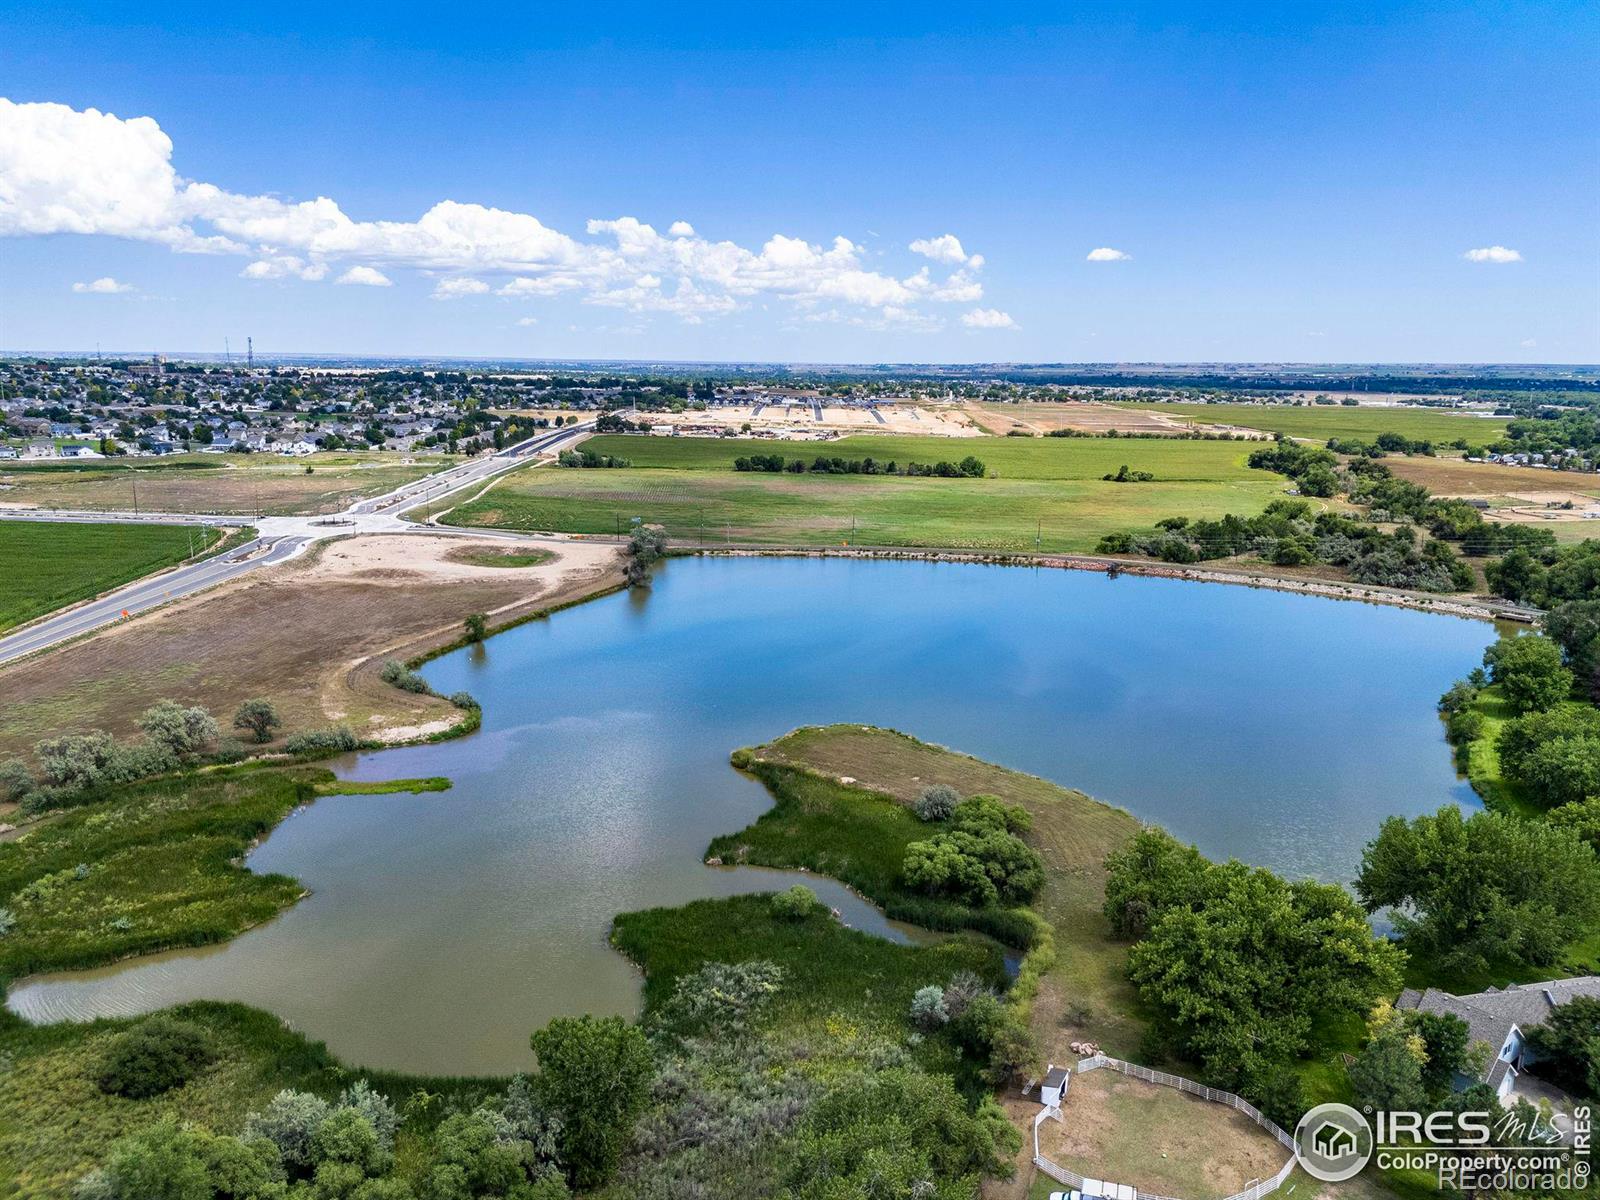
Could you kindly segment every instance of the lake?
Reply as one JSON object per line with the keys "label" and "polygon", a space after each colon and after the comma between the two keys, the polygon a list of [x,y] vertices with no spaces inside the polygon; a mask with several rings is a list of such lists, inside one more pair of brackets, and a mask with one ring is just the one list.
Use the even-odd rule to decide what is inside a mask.
{"label": "lake", "polygon": [[[467,689],[484,703],[483,730],[460,741],[353,756],[338,767],[350,779],[448,775],[456,786],[443,794],[329,797],[289,817],[249,858],[251,868],[297,876],[313,894],[281,917],[224,945],[23,982],[7,1004],[35,1021],[131,1013],[197,998],[242,1000],[271,1010],[353,1063],[427,1073],[507,1072],[532,1066],[527,1034],[556,1014],[637,1012],[640,978],[605,940],[615,913],[789,884],[793,874],[707,868],[699,861],[712,836],[747,825],[769,805],[764,789],[728,767],[728,753],[803,725],[847,721],[885,725],[1072,786],[1166,826],[1213,857],[1233,856],[1292,875],[1348,882],[1382,817],[1478,803],[1454,772],[1434,706],[1440,692],[1478,663],[1494,627],[1461,618],[1240,587],[1046,569],[906,562],[711,558],[671,560],[649,591],[605,597],[441,658],[423,672],[442,694]],[[807,879],[853,925],[904,939],[876,910],[826,880]]]}

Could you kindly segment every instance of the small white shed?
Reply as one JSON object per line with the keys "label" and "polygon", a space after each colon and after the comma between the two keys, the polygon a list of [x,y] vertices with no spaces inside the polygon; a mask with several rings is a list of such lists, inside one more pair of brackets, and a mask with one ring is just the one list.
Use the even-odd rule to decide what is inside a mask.
{"label": "small white shed", "polygon": [[1040,1091],[1040,1102],[1045,1106],[1051,1108],[1059,1108],[1068,1087],[1069,1073],[1066,1069],[1051,1064],[1041,1084]]}

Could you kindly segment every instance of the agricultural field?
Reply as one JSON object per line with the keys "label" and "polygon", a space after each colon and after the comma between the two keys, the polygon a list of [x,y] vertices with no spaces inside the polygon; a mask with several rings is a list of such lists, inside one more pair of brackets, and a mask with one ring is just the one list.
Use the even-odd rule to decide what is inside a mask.
{"label": "agricultural field", "polygon": [[1059,429],[1073,429],[1088,433],[1105,434],[1114,430],[1120,433],[1178,434],[1186,431],[1188,421],[1178,416],[1164,417],[1157,413],[1124,406],[1089,402],[1037,402],[1015,403],[981,402],[970,405],[968,410],[977,424],[990,433],[1004,435],[1013,430],[1038,433]]}
{"label": "agricultural field", "polygon": [[[612,435],[587,440],[584,450],[629,459],[629,468],[519,470],[441,518],[446,524],[597,534],[615,533],[636,517],[665,526],[669,536],[689,544],[872,545],[1022,551],[1090,552],[1104,533],[1145,528],[1177,512],[1193,517],[1255,514],[1287,490],[1284,478],[1244,466],[1251,447],[1247,442],[1149,439],[849,437],[823,444],[761,440],[666,438]],[[734,459],[754,452],[810,460],[818,456],[928,464],[974,455],[988,467],[985,479],[735,472]],[[1151,482],[1116,484],[1101,479],[1123,465],[1155,475]]]}
{"label": "agricultural field", "polygon": [[51,462],[0,467],[0,505],[75,510],[285,515],[337,512],[359,499],[382,494],[444,467],[449,459],[378,452],[355,454],[333,452],[292,459],[273,455],[190,455],[156,459],[91,460],[86,462]]}
{"label": "agricultural field", "polygon": [[1201,424],[1233,425],[1322,442],[1333,437],[1372,440],[1383,432],[1394,432],[1415,440],[1429,440],[1444,444],[1463,437],[1474,443],[1490,442],[1504,434],[1508,419],[1432,409],[1361,406],[1224,404],[1128,403],[1129,409]]}
{"label": "agricultural field", "polygon": [[125,523],[87,524],[2,520],[0,524],[0,560],[10,568],[0,574],[0,632],[68,605],[83,601],[211,548],[225,535],[219,530],[198,527]]}

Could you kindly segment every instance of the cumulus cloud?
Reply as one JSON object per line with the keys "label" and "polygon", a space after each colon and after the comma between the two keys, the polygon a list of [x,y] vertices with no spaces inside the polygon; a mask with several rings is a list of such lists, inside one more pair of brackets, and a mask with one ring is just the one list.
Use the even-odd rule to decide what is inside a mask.
{"label": "cumulus cloud", "polygon": [[1501,264],[1523,262],[1522,255],[1517,250],[1498,245],[1471,249],[1464,253],[1464,258],[1471,262]]}
{"label": "cumulus cloud", "polygon": [[389,270],[410,269],[443,274],[433,293],[441,299],[492,291],[508,298],[536,298],[576,292],[585,302],[640,312],[661,311],[692,321],[741,308],[757,297],[777,297],[803,312],[837,304],[881,315],[931,302],[973,302],[983,293],[971,274],[983,265],[952,233],[912,243],[913,251],[957,270],[938,280],[924,270],[905,278],[866,265],[862,248],[843,236],[821,244],[777,233],[757,248],[701,237],[687,221],[674,221],[664,234],[634,216],[588,222],[582,238],[548,227],[533,215],[444,198],[414,220],[355,221],[329,196],[303,200],[234,193],[213,184],[184,178],[173,167],[173,142],[155,121],[47,103],[16,103],[0,98],[0,237],[74,233],[161,243],[178,252],[233,254],[249,258],[241,273],[250,280],[302,280],[389,287]]}
{"label": "cumulus cloud", "polygon": [[436,285],[432,295],[435,300],[452,300],[474,295],[487,294],[490,290],[490,285],[482,280],[470,277],[451,277],[440,280]]}
{"label": "cumulus cloud", "polygon": [[352,285],[378,287],[392,287],[392,281],[380,271],[369,266],[359,265],[350,268],[333,281],[339,285]]}
{"label": "cumulus cloud", "polygon": [[259,259],[248,264],[240,273],[242,277],[254,280],[264,280],[294,278],[314,282],[325,278],[328,270],[326,263],[318,262],[312,263],[291,255],[277,255]]}
{"label": "cumulus cloud", "polygon": [[132,285],[121,282],[112,277],[107,276],[98,278],[90,282],[76,282],[71,285],[73,293],[103,295],[127,293],[135,290]]}
{"label": "cumulus cloud", "polygon": [[517,325],[523,327],[530,327],[538,324],[538,318],[530,316],[526,316],[519,318],[516,322]]}
{"label": "cumulus cloud", "polygon": [[1520,347],[1529,349],[1537,347],[1537,340],[1531,337],[1521,340]]}
{"label": "cumulus cloud", "polygon": [[1108,247],[1098,247],[1091,250],[1086,257],[1086,261],[1093,262],[1114,262],[1131,260],[1131,255],[1119,250]]}
{"label": "cumulus cloud", "polygon": [[1015,321],[1008,313],[995,309],[986,309],[978,308],[963,314],[961,318],[963,325],[976,329],[1008,329],[1017,327]]}
{"label": "cumulus cloud", "polygon": [[913,240],[908,246],[911,251],[937,262],[952,265],[964,265],[969,263],[975,267],[982,264],[982,257],[967,255],[960,241],[955,235],[947,233],[933,238]]}

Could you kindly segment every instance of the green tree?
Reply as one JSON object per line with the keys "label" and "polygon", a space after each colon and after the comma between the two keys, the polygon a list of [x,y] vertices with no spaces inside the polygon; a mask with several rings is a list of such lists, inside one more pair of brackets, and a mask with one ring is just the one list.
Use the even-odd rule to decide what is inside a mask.
{"label": "green tree", "polygon": [[467,616],[464,623],[466,640],[470,643],[480,643],[486,638],[488,625],[487,615],[483,613],[472,613]]}
{"label": "green tree", "polygon": [[239,705],[233,719],[233,728],[250,731],[257,743],[265,743],[271,740],[273,733],[282,723],[274,706],[269,700],[262,698],[247,699]]}
{"label": "green tree", "polygon": [[1373,1032],[1365,1046],[1350,1066],[1348,1073],[1356,1103],[1374,1110],[1420,1110],[1427,1101],[1422,1075],[1424,1051],[1421,1038],[1407,1031],[1402,1021],[1393,1016]]}
{"label": "green tree", "polygon": [[1530,1041],[1544,1062],[1539,1069],[1548,1073],[1570,1091],[1592,1098],[1600,1098],[1600,997],[1575,997],[1554,1009],[1542,1024],[1529,1031]]}
{"label": "green tree", "polygon": [[1565,804],[1551,810],[1547,818],[1552,825],[1570,832],[1600,853],[1600,794],[1586,799]]}
{"label": "green tree", "polygon": [[576,1188],[595,1188],[610,1176],[647,1100],[647,1088],[654,1070],[648,1041],[639,1029],[617,1017],[556,1018],[530,1038],[541,1069],[536,1083],[543,1103],[561,1121],[560,1156]]}
{"label": "green tree", "polygon": [[1594,851],[1567,830],[1494,812],[1477,812],[1467,819],[1457,807],[1449,806],[1410,821],[1394,816],[1383,822],[1378,836],[1366,846],[1355,888],[1368,912],[1391,907],[1395,924],[1408,945],[1458,967],[1483,966],[1492,956],[1544,967],[1556,961],[1562,949],[1600,917],[1600,868]]}
{"label": "green tree", "polygon": [[1517,711],[1522,713],[1547,710],[1570,696],[1573,684],[1573,673],[1563,665],[1561,649],[1552,639],[1537,635],[1523,635],[1501,639],[1485,651],[1484,661],[1492,680],[1502,688],[1507,699]]}
{"label": "green tree", "polygon": [[963,1200],[974,1195],[982,1177],[1008,1175],[1021,1138],[992,1100],[985,1098],[973,1113],[955,1090],[948,1076],[931,1076],[905,1068],[850,1074],[809,1107],[793,1137],[782,1148],[781,1178],[793,1200],[833,1200],[846,1197],[926,1197],[930,1200]]}
{"label": "green tree", "polygon": [[1421,1070],[1421,1082],[1430,1097],[1443,1097],[1451,1092],[1455,1076],[1468,1070],[1470,1052],[1470,1030],[1466,1022],[1451,1013],[1415,1012],[1408,1015],[1408,1027],[1420,1038],[1425,1057]]}

